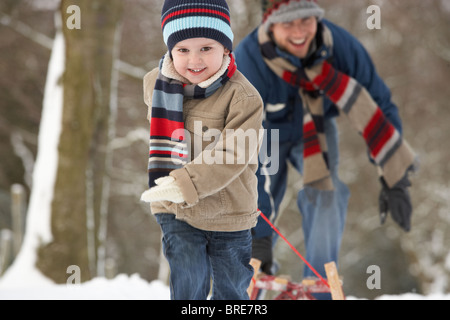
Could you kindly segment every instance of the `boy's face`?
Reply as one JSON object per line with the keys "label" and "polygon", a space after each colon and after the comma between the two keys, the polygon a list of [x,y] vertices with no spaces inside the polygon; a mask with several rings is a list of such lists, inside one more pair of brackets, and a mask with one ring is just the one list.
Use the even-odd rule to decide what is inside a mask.
{"label": "boy's face", "polygon": [[316,35],[317,31],[317,20],[315,16],[302,19],[298,19],[290,22],[273,24],[270,29],[273,34],[274,39],[276,43],[280,48],[301,59],[305,58],[309,51],[310,46]]}
{"label": "boy's face", "polygon": [[218,72],[222,65],[224,56],[229,54],[231,52],[217,41],[206,38],[192,38],[180,42],[176,44],[171,53],[172,54],[174,66],[177,72],[193,84],[198,84],[208,79]]}

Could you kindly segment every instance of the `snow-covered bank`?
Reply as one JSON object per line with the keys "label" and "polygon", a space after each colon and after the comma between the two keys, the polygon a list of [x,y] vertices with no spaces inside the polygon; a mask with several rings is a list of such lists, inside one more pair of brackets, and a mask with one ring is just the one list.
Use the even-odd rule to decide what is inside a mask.
{"label": "snow-covered bank", "polygon": [[72,284],[62,285],[49,284],[35,285],[28,287],[22,284],[17,286],[2,286],[0,283],[0,300],[168,300],[170,297],[169,288],[160,281],[154,281],[150,283],[144,280],[137,275],[128,276],[126,275],[120,275],[110,281],[104,278],[96,278],[88,282],[77,285]]}

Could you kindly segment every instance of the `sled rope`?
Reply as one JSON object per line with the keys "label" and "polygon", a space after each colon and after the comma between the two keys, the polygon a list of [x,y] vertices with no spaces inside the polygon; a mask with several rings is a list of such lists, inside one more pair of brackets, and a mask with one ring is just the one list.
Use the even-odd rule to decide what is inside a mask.
{"label": "sled rope", "polygon": [[277,234],[281,237],[296,254],[313,272],[329,289],[331,287],[330,286],[328,282],[318,273],[316,269],[314,269],[311,265],[300,253],[286,238],[263,213],[259,210],[259,212],[261,216]]}

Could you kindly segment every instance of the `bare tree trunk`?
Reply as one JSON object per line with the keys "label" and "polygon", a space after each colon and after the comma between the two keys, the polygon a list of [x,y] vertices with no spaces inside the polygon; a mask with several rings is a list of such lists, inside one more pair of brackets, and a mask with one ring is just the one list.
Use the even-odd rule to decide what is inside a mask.
{"label": "bare tree trunk", "polygon": [[[61,80],[63,84],[64,94],[62,129],[59,145],[58,165],[51,214],[52,241],[39,249],[37,265],[44,274],[58,283],[65,283],[68,276],[66,272],[69,265],[77,265],[81,271],[81,281],[88,280],[97,275],[97,248],[99,247],[98,234],[103,202],[104,177],[107,173],[106,167],[110,126],[111,81],[113,71],[116,33],[121,18],[122,1],[100,0],[81,0],[77,1],[63,0],[61,6],[63,29],[66,46],[66,58],[65,73]],[[79,7],[80,29],[69,29],[65,22],[77,17],[67,8],[74,4]]]}

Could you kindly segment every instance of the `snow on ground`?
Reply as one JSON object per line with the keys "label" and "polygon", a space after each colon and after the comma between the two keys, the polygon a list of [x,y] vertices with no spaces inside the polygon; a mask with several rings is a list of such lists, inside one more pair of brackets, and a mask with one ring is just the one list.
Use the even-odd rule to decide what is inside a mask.
{"label": "snow on ground", "polygon": [[64,284],[60,285],[52,284],[47,284],[28,286],[19,285],[17,286],[4,286],[0,285],[0,300],[168,300],[170,297],[169,289],[166,285],[159,281],[154,281],[150,283],[144,280],[138,275],[127,276],[122,274],[111,280],[104,278],[96,278],[90,281],[80,284]]}
{"label": "snow on ground", "polygon": [[[122,274],[111,280],[103,278],[96,278],[85,283],[76,285],[72,284],[63,285],[47,284],[29,286],[19,285],[15,286],[7,285],[9,286],[2,285],[0,280],[0,300],[168,300],[170,297],[169,288],[163,283],[159,281],[148,282],[136,274],[130,276]],[[409,293],[401,295],[382,295],[376,300],[450,300],[450,294],[433,294],[425,296]],[[347,300],[365,300],[349,296]]]}

